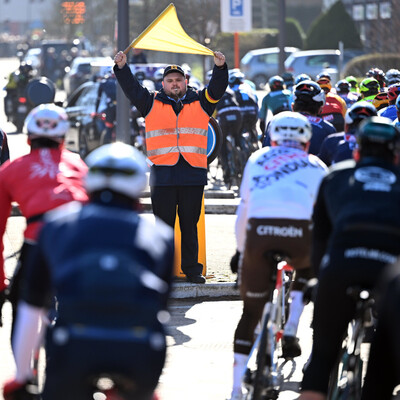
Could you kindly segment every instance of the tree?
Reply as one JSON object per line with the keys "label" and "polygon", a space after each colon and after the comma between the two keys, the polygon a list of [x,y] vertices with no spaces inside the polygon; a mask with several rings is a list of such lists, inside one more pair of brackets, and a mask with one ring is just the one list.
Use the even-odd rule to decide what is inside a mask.
{"label": "tree", "polygon": [[296,19],[292,18],[286,18],[286,41],[285,45],[288,46],[297,47],[301,49],[304,47],[304,39],[305,35],[303,30],[300,24]]}
{"label": "tree", "polygon": [[337,48],[339,41],[343,42],[345,48],[359,49],[363,47],[361,42],[360,37],[353,20],[346,11],[342,1],[337,1],[330,9],[315,20],[311,26],[307,36],[307,49]]}

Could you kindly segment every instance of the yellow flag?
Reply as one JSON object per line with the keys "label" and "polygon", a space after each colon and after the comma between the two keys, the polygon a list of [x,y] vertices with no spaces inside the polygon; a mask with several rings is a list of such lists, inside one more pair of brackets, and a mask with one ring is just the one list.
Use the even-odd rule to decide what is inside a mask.
{"label": "yellow flag", "polygon": [[133,41],[123,53],[127,54],[130,48],[134,48],[159,51],[193,54],[214,55],[213,51],[197,42],[185,33],[179,21],[174,4],[172,2],[134,41]]}

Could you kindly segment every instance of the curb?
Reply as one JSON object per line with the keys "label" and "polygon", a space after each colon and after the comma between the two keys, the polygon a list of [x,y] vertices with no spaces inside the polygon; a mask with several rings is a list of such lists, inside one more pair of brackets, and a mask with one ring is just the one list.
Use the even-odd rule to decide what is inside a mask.
{"label": "curb", "polygon": [[235,286],[235,283],[214,283],[196,284],[190,283],[174,282],[172,285],[172,290],[170,294],[170,299],[183,299],[204,298],[208,299],[213,298],[213,299],[230,297],[228,298],[240,298],[239,291]]}

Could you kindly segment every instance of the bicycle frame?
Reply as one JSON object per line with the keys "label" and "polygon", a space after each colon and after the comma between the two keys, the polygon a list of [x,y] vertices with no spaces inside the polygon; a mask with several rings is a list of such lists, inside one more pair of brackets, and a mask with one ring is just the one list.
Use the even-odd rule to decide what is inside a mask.
{"label": "bicycle frame", "polygon": [[284,261],[279,262],[275,257],[276,267],[273,278],[274,287],[270,294],[270,298],[265,305],[261,320],[261,331],[257,336],[249,355],[243,375],[243,386],[247,394],[245,399],[249,400],[270,399],[277,399],[283,378],[279,371],[278,362],[280,357],[279,348],[283,334],[284,325],[286,321],[286,302],[288,298],[286,284],[290,282],[289,274],[293,273],[293,268]]}

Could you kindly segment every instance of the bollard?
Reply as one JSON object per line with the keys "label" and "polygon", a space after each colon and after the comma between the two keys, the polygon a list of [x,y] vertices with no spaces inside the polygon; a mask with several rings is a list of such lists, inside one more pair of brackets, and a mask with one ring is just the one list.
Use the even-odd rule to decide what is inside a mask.
{"label": "bollard", "polygon": [[[201,212],[197,226],[198,240],[199,249],[198,250],[198,262],[203,265],[202,275],[206,276],[206,252],[205,229],[205,214],[204,199],[204,195],[203,195]],[[176,218],[174,231],[175,247],[174,272],[174,277],[182,278],[186,278],[181,269],[181,233],[179,223],[179,218],[177,214]]]}

